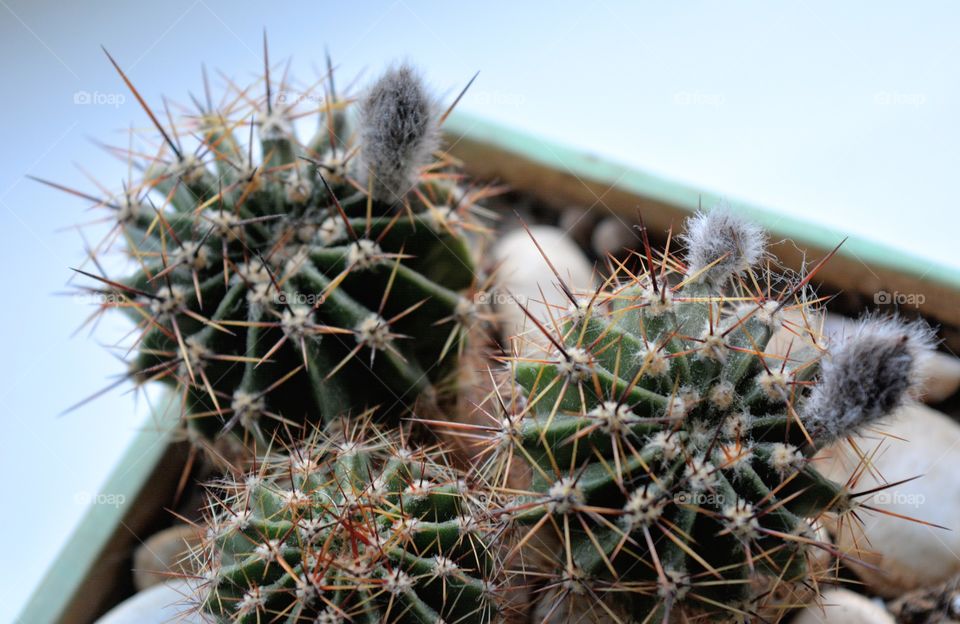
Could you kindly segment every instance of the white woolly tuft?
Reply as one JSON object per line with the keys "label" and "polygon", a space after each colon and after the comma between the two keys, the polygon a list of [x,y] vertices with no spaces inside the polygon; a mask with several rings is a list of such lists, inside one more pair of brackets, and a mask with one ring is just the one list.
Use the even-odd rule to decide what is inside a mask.
{"label": "white woolly tuft", "polygon": [[439,118],[436,105],[416,71],[407,64],[387,70],[369,89],[359,105],[359,132],[361,144],[361,180],[365,186],[372,186],[373,197],[384,202],[395,203],[401,201],[416,183],[420,168],[430,162],[433,153],[439,145]]}
{"label": "white woolly tuft", "polygon": [[815,386],[803,410],[805,425],[817,442],[824,443],[845,436],[889,414],[914,396],[921,382],[920,371],[923,360],[931,353],[935,345],[934,331],[922,321],[904,322],[896,317],[881,318],[869,315],[860,321],[855,331],[829,353],[823,362],[820,382]]}
{"label": "white woolly tuft", "polygon": [[761,227],[742,218],[722,205],[708,212],[699,212],[686,221],[686,232],[681,238],[687,249],[687,275],[698,275],[697,280],[713,285],[722,285],[735,276],[743,273],[756,264],[765,256],[766,236]]}

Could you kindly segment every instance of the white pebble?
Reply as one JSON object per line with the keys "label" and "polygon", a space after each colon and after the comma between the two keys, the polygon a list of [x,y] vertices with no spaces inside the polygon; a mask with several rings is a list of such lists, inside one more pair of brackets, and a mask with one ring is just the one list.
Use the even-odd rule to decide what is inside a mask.
{"label": "white pebble", "polygon": [[[518,342],[520,352],[529,353],[530,340],[542,345],[539,329],[527,318],[516,301],[520,302],[540,321],[549,326],[549,315],[544,300],[551,306],[550,311],[555,318],[571,307],[571,303],[557,284],[557,279],[525,230],[521,228],[508,233],[493,247],[493,259],[501,265],[497,273],[498,291],[490,296],[495,310],[501,317],[501,328],[506,338],[523,334],[525,339]],[[584,253],[562,230],[551,226],[530,226],[531,233],[573,293],[589,296],[594,287],[593,270]]]}
{"label": "white pebble", "polygon": [[172,574],[194,573],[189,554],[191,547],[196,548],[201,540],[197,529],[188,525],[177,525],[163,530],[151,536],[134,551],[133,566],[134,585],[140,591],[168,580]]}
{"label": "white pebble", "polygon": [[894,624],[895,620],[882,606],[862,595],[845,589],[832,589],[827,591],[821,596],[819,605],[814,604],[806,607],[792,620],[792,624]]}
{"label": "white pebble", "polygon": [[624,249],[639,248],[640,240],[636,232],[631,229],[631,224],[623,219],[613,216],[602,219],[594,229],[591,238],[591,245],[593,250],[601,260],[606,258],[610,253],[616,255]]}
{"label": "white pebble", "polygon": [[140,592],[116,606],[98,620],[96,624],[166,624],[170,622],[177,622],[181,624],[213,624],[213,618],[199,614],[189,602],[194,590],[189,583],[182,581],[169,581]]}

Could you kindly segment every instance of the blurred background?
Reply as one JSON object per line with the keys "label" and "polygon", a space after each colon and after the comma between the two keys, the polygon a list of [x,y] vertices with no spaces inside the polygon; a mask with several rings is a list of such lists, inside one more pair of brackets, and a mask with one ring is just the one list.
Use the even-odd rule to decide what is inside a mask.
{"label": "blurred background", "polygon": [[0,215],[3,348],[0,401],[7,445],[0,457],[6,502],[0,519],[5,545],[0,620],[12,620],[92,500],[128,443],[146,421],[148,402],[122,386],[64,416],[57,415],[108,384],[125,367],[105,346],[130,328],[118,314],[107,318],[91,339],[82,325],[92,310],[88,299],[64,294],[70,270],[84,259],[84,240],[73,226],[92,220],[86,203],[25,178],[30,174],[96,193],[84,170],[114,189],[128,175],[125,166],[96,146],[92,139],[122,146],[131,125],[142,129],[149,121],[100,50],[101,43],[113,54],[149,103],[160,108],[163,94],[179,103],[202,91],[201,62],[209,68],[215,91],[227,77],[244,82],[262,70],[262,30],[269,34],[272,61],[291,59],[291,74],[310,84],[322,73],[324,51],[329,49],[341,84],[372,77],[394,60],[407,59],[420,66],[438,94],[449,102],[477,70],[481,73],[458,109],[677,180],[887,244],[927,262],[960,268],[956,242],[960,208],[950,186],[956,172],[960,127],[955,121],[960,98],[959,5],[949,2],[739,3],[485,2],[480,5],[414,1],[347,3],[175,0],[159,3],[0,0],[0,53],[4,94],[0,101]]}

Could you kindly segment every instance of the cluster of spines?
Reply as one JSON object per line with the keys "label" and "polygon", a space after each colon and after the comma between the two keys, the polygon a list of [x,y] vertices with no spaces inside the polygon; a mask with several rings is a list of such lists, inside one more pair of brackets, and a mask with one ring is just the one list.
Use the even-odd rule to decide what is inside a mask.
{"label": "cluster of spines", "polygon": [[[606,288],[584,298],[570,296],[571,309],[548,326],[531,317],[547,346],[543,357],[516,357],[509,363],[517,388],[507,400],[497,392],[491,437],[482,455],[501,486],[520,495],[501,512],[528,528],[516,548],[536,551],[553,580],[536,585],[550,596],[544,619],[563,612],[563,603],[578,602],[580,614],[625,621],[666,621],[674,614],[751,618],[756,612],[749,589],[758,572],[784,584],[807,581],[808,549],[830,547],[810,537],[822,514],[853,510],[858,494],[821,476],[809,460],[819,447],[880,419],[908,399],[922,358],[932,345],[928,328],[868,317],[854,337],[830,350],[817,328],[818,303],[807,287],[817,268],[801,278],[782,280],[760,265],[767,257],[762,231],[725,209],[694,216],[687,227],[687,262],[666,252],[655,261],[644,231],[645,249],[634,256],[644,268],[634,274],[625,263],[616,266]],[[790,337],[785,353],[765,351],[777,331]]]}
{"label": "cluster of spines", "polygon": [[476,490],[434,449],[411,450],[398,433],[377,429],[365,422],[353,422],[343,435],[316,435],[282,456],[269,459],[256,472],[238,480],[219,483],[212,491],[206,542],[194,555],[201,573],[200,610],[224,622],[322,622],[447,623],[484,624],[495,621],[498,597],[496,558],[489,549],[494,528]]}
{"label": "cluster of spines", "polygon": [[[264,98],[232,85],[221,104],[195,102],[198,111],[181,122],[162,124],[114,62],[164,139],[154,156],[111,147],[144,173],[117,195],[101,198],[66,189],[112,211],[115,224],[105,240],[91,252],[92,266],[80,272],[99,284],[86,290],[105,296],[100,308],[124,307],[139,324],[130,376],[138,381],[165,380],[182,390],[187,421],[205,438],[235,430],[263,445],[277,432],[379,405],[383,414],[402,412],[418,400],[432,405],[452,374],[468,328],[478,321],[478,310],[467,291],[478,286],[466,237],[479,229],[470,215],[490,189],[464,189],[444,162],[434,163],[442,114],[415,72],[405,65],[389,70],[360,97],[355,131],[348,117],[354,100],[338,97],[330,74],[317,112],[320,127],[311,141],[299,141],[294,124],[306,114],[295,107],[317,97],[301,97],[290,103],[275,94],[289,92],[286,76],[277,84],[271,80],[265,46]],[[96,257],[120,237],[140,269],[128,280],[106,278]],[[188,135],[198,139],[195,151],[188,151],[182,143]],[[260,163],[254,158],[254,130],[259,136]]]}

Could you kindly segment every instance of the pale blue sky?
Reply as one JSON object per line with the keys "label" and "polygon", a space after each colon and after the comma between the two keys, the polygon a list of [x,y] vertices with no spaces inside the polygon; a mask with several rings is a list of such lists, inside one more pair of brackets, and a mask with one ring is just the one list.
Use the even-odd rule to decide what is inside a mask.
{"label": "pale blue sky", "polygon": [[[872,238],[957,268],[958,199],[950,190],[958,164],[960,92],[960,5],[948,2],[679,2],[667,3],[567,2],[529,3],[488,1],[471,8],[462,2],[247,3],[206,0],[171,0],[161,3],[0,0],[0,59],[4,96],[0,98],[0,245],[4,358],[0,359],[0,410],[7,437],[0,467],[8,479],[1,533],[6,535],[4,581],[0,585],[0,619],[11,619],[85,508],[77,502],[97,490],[138,425],[133,396],[115,392],[62,419],[56,413],[106,384],[123,366],[85,333],[70,337],[91,309],[74,299],[55,296],[84,252],[77,232],[57,230],[87,220],[82,203],[23,179],[28,173],[91,189],[75,162],[115,185],[125,168],[92,146],[89,136],[121,143],[124,129],[147,121],[102,55],[100,43],[112,51],[150,102],[159,104],[161,93],[180,101],[201,90],[200,62],[241,80],[260,70],[260,32],[267,27],[274,60],[293,56],[292,73],[309,82],[327,46],[345,79],[364,70],[371,76],[396,58],[417,62],[438,92],[455,93],[476,70],[482,71],[462,109],[681,180]],[[119,106],[73,103],[76,92],[127,96]],[[104,343],[124,327],[117,318],[95,335]]]}

